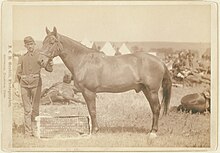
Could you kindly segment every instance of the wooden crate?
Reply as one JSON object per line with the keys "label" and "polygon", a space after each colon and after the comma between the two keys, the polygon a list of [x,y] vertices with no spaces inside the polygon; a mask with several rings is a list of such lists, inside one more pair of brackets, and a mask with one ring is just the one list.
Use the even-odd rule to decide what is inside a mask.
{"label": "wooden crate", "polygon": [[90,119],[87,107],[84,105],[78,104],[80,105],[44,105],[40,106],[40,114],[37,118],[37,134],[39,138],[73,138],[88,135],[90,135],[90,128],[91,130],[90,123]]}

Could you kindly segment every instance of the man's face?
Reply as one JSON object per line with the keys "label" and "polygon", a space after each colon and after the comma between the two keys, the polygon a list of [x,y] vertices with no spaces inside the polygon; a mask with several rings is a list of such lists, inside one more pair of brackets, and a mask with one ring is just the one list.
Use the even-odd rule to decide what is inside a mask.
{"label": "man's face", "polygon": [[31,43],[26,43],[25,46],[26,47],[28,51],[33,52],[35,47],[35,43],[33,42],[29,42]]}
{"label": "man's face", "polygon": [[63,78],[63,82],[70,84],[71,82],[71,75],[65,74]]}

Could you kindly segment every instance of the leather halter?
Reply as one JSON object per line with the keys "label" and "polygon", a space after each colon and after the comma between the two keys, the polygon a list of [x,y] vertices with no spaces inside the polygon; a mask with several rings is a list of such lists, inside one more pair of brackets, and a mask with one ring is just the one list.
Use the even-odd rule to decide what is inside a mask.
{"label": "leather halter", "polygon": [[58,50],[58,53],[59,51],[58,56],[61,51],[62,51],[63,47],[60,41],[56,38],[55,37],[55,41],[49,49],[48,52],[50,52],[51,48],[53,48],[54,45],[57,45],[58,49],[57,47],[57,50],[53,50],[52,54],[49,55],[44,53],[45,52],[40,52],[40,54],[41,54],[49,58],[49,59],[53,59],[55,56],[55,54]]}

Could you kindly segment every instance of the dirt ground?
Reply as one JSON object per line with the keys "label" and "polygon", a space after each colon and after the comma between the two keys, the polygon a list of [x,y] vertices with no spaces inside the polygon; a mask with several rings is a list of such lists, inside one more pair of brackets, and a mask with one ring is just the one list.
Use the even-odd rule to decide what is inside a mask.
{"label": "dirt ground", "polygon": [[[159,119],[159,125],[158,136],[154,139],[148,139],[147,133],[150,131],[152,119],[152,115],[149,104],[142,93],[136,93],[133,91],[115,94],[107,93],[102,93],[97,95],[97,120],[101,130],[95,135],[88,137],[83,137],[79,139],[42,139],[34,138],[24,139],[23,133],[23,109],[21,103],[21,98],[15,97],[13,105],[13,148],[44,148],[59,148],[63,149],[67,148],[84,147],[109,147],[113,148],[138,147],[142,148],[147,147],[164,147],[209,148],[210,146],[210,113],[197,114],[193,114],[182,112],[177,112],[174,108],[174,106],[178,106],[182,97],[189,94],[203,91],[205,87],[201,85],[196,87],[173,87],[169,114]],[[50,75],[43,71],[42,73],[43,81],[43,88],[49,86],[58,81],[62,81],[62,75],[56,75],[66,70],[61,67],[56,67]]]}

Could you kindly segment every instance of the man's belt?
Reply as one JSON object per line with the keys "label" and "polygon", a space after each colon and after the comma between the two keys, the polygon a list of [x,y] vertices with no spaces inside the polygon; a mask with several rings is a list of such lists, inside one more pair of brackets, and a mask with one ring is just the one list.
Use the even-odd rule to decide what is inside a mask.
{"label": "man's belt", "polygon": [[32,78],[39,77],[40,77],[40,74],[30,74],[26,75],[21,75],[21,78],[34,77]]}

